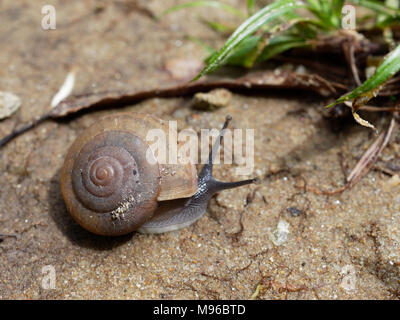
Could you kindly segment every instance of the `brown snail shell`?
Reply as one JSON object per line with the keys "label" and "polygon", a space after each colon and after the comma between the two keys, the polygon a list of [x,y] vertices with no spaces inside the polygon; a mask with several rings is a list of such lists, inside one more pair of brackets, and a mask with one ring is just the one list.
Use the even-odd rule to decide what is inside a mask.
{"label": "brown snail shell", "polygon": [[150,147],[145,140],[148,130],[157,128],[169,133],[165,122],[151,115],[133,113],[131,114],[120,114],[104,118],[88,128],[75,141],[68,152],[61,173],[61,190],[68,210],[75,220],[86,229],[94,233],[104,235],[120,235],[134,231],[152,217],[157,207],[157,202],[161,200],[169,200],[190,197],[197,191],[197,172],[195,167],[192,163],[171,165],[165,164],[159,164],[154,153],[150,152],[154,158],[150,163],[146,158],[147,151]]}

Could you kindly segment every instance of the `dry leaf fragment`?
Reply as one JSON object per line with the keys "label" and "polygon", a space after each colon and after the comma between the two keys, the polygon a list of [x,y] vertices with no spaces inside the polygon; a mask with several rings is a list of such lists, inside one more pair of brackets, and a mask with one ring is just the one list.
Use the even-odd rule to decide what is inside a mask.
{"label": "dry leaf fragment", "polygon": [[356,109],[354,106],[354,100],[353,102],[349,101],[345,101],[344,104],[349,107],[351,108],[352,114],[356,122],[365,127],[367,127],[373,129],[377,134],[378,132],[374,125],[363,119],[357,114],[357,109],[358,111],[361,107],[361,105],[359,105]]}
{"label": "dry leaf fragment", "polygon": [[[25,132],[47,120],[61,118],[85,109],[94,109],[97,107],[111,107],[116,108],[136,103],[145,99],[159,97],[177,97],[210,90],[218,88],[224,88],[232,91],[237,90],[263,90],[286,89],[302,89],[314,92],[322,96],[329,96],[346,89],[343,85],[329,81],[315,74],[299,74],[295,72],[291,72],[283,71],[278,74],[273,70],[266,70],[259,72],[251,72],[241,77],[233,79],[226,76],[219,76],[206,77],[204,81],[188,82],[184,81],[173,85],[166,84],[160,87],[145,89],[146,90],[134,89],[127,91],[107,91],[92,93],[84,93],[72,96],[61,101],[56,105],[47,113],[18,128],[0,140],[0,148],[17,136]],[[66,79],[66,84],[62,86],[62,98],[73,88],[73,75]]]}
{"label": "dry leaf fragment", "polygon": [[377,133],[378,133],[377,129],[370,123],[367,121],[361,118],[357,113],[353,111],[352,113],[353,117],[356,121],[357,122],[361,125],[365,127],[368,127],[372,129]]}

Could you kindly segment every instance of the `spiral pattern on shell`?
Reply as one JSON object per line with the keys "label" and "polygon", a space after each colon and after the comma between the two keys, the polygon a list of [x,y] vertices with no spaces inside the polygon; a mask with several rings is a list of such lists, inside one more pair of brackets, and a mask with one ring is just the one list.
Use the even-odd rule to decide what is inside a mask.
{"label": "spiral pattern on shell", "polygon": [[137,185],[140,183],[140,176],[134,156],[134,146],[138,142],[128,133],[114,131],[110,131],[96,136],[84,146],[75,161],[72,173],[72,183],[75,194],[86,207],[97,212],[108,212],[116,209],[116,204],[121,203],[131,195],[135,193]]}
{"label": "spiral pattern on shell", "polygon": [[77,139],[68,154],[62,172],[62,191],[68,210],[76,221],[91,232],[104,235],[116,235],[128,233],[136,229],[151,217],[157,206],[157,197],[160,191],[160,177],[159,166],[155,160],[152,165],[146,158],[146,153],[148,146],[142,138],[131,132],[116,130],[105,131],[101,129],[96,130],[97,125],[94,129],[90,130]]}

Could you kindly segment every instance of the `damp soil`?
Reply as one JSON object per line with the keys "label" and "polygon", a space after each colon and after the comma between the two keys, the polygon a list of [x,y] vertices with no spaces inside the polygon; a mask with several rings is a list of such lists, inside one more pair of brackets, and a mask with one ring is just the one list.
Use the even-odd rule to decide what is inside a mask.
{"label": "damp soil", "polygon": [[[306,91],[299,92],[267,90],[261,93],[245,95],[235,92],[225,107],[206,111],[193,108],[193,96],[177,98],[152,98],[117,110],[107,109],[83,114],[60,121],[48,121],[10,142],[0,152],[0,299],[248,299],[252,296],[257,299],[400,299],[400,182],[381,168],[389,165],[394,171],[400,155],[400,137],[397,132],[372,171],[350,190],[334,195],[315,194],[303,186],[331,189],[343,186],[345,177],[376,137],[375,133],[349,120],[324,117],[323,107],[328,100]],[[192,226],[179,231],[157,235],[132,234],[114,238],[96,236],[84,230],[74,222],[66,210],[60,191],[60,169],[68,149],[78,134],[99,118],[119,111],[150,113],[167,120],[177,120],[179,129],[192,128],[198,132],[204,128],[220,128],[227,114],[233,117],[232,128],[254,129],[254,175],[260,178],[260,183],[222,192],[210,201],[206,215]],[[197,8],[173,13],[158,21],[150,17],[179,2],[173,1],[47,1],[55,6],[57,15],[56,30],[43,31],[41,27],[42,14],[39,6],[30,2],[5,0],[0,10],[0,40],[3,44],[0,56],[0,90],[16,94],[23,101],[19,112],[0,122],[0,137],[6,135],[14,128],[48,111],[51,99],[72,69],[77,73],[73,94],[87,94],[110,90],[128,91],[133,87],[154,88],[188,75],[171,72],[171,65],[188,58],[201,61],[207,54],[186,36],[193,36],[217,47],[224,38],[208,30],[197,17],[203,15],[212,20],[236,24],[235,18],[222,11]],[[235,163],[217,165],[214,170],[217,179],[228,181],[240,180],[236,170],[240,165]],[[383,131],[390,120],[382,114],[364,116]],[[55,270],[55,289],[44,289],[49,270]],[[244,8],[244,2],[230,1],[232,5]],[[187,70],[195,70],[193,62]]]}

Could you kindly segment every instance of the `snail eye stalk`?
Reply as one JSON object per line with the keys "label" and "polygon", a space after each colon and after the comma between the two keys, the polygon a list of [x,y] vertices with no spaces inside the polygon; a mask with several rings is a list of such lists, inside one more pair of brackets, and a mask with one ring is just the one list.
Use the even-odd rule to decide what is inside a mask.
{"label": "snail eye stalk", "polygon": [[254,183],[258,182],[259,178],[255,178],[244,180],[232,182],[224,182],[216,180],[212,175],[213,163],[218,150],[223,140],[224,135],[232,119],[231,115],[227,115],[225,121],[221,130],[216,140],[213,145],[208,158],[208,162],[204,166],[201,171],[199,175],[199,181],[203,180],[208,182],[206,182],[209,187],[209,192],[213,194],[222,190],[234,188]]}

